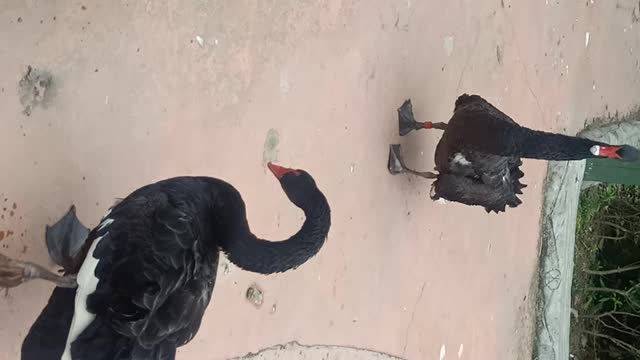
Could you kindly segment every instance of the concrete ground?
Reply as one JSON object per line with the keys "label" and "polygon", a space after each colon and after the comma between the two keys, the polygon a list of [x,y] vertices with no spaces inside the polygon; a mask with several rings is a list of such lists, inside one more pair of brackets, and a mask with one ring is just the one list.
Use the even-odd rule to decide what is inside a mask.
{"label": "concrete ground", "polygon": [[[94,226],[112,201],[149,182],[176,175],[194,174],[220,177],[234,184],[245,198],[253,231],[267,238],[281,239],[297,229],[303,215],[287,201],[274,179],[264,171],[265,159],[309,170],[332,204],[333,226],[327,244],[319,255],[296,271],[266,278],[232,268],[220,275],[211,305],[196,339],[179,351],[179,359],[223,359],[294,341],[371,349],[408,359],[456,359],[531,359],[534,287],[545,162],[525,162],[527,188],[523,206],[498,216],[455,204],[439,205],[428,200],[429,184],[421,179],[389,176],[386,169],[388,143],[403,142],[409,163],[428,170],[439,134],[423,132],[397,138],[396,108],[410,96],[417,116],[443,122],[449,118],[456,96],[463,92],[478,92],[524,125],[574,134],[588,117],[629,108],[639,99],[640,10],[636,1],[539,1],[479,0],[435,1],[332,0],[320,1],[62,1],[6,0],[0,4],[0,97],[1,167],[0,189],[9,204],[0,225],[6,235],[0,243],[0,251],[11,256],[47,263],[43,229],[75,203],[82,220]],[[34,281],[0,296],[0,359],[17,359],[23,336],[49,296],[51,285]],[[43,102],[26,117],[16,87],[28,64],[51,73],[54,81]],[[255,282],[264,292],[264,303],[258,308],[244,299],[246,289]]]}

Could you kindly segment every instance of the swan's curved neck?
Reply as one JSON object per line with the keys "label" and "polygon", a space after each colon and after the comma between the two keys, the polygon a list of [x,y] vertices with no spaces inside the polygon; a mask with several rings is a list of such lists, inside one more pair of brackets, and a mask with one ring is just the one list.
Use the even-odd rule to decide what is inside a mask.
{"label": "swan's curved neck", "polygon": [[219,242],[220,246],[232,263],[245,270],[265,274],[283,272],[300,266],[317,253],[325,242],[330,226],[330,209],[326,199],[322,193],[317,191],[307,209],[303,209],[306,218],[302,226],[297,233],[285,240],[279,241],[270,241],[258,238],[250,230],[246,216],[245,206],[239,194],[225,206],[228,220],[224,238]]}
{"label": "swan's curved neck", "polygon": [[570,160],[578,160],[595,157],[590,150],[593,145],[607,145],[602,143],[583,138],[534,130],[514,124],[505,123],[487,116],[481,121],[467,121],[457,129],[459,139],[465,146],[477,151],[500,156],[516,156],[524,158],[561,161]]}

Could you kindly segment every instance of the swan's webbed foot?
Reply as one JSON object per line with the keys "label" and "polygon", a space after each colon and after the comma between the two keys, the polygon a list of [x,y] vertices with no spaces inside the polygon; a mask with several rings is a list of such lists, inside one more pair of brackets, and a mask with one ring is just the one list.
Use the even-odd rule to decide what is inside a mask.
{"label": "swan's webbed foot", "polygon": [[398,114],[399,132],[399,136],[404,136],[410,132],[424,127],[424,124],[416,121],[412,109],[412,104],[410,98],[403,103],[401,107],[397,109]]}
{"label": "swan's webbed foot", "polygon": [[446,130],[447,123],[441,122],[434,123],[430,121],[420,122],[416,121],[412,109],[412,104],[410,98],[403,103],[401,107],[397,109],[398,114],[399,132],[399,136],[404,136],[414,130],[425,129],[435,129]]}
{"label": "swan's webbed foot", "polygon": [[47,226],[45,235],[46,239],[47,249],[52,260],[58,265],[62,267],[66,270],[71,266],[71,262],[79,252],[84,244],[90,230],[80,222],[75,213],[75,206],[72,205],[68,211],[61,219],[51,226]]}
{"label": "swan's webbed foot", "polygon": [[438,175],[434,173],[430,172],[422,172],[416,171],[407,167],[404,163],[401,152],[401,144],[391,144],[390,146],[388,160],[388,170],[392,175],[396,175],[402,173],[410,173],[422,177],[429,179],[436,179]]}

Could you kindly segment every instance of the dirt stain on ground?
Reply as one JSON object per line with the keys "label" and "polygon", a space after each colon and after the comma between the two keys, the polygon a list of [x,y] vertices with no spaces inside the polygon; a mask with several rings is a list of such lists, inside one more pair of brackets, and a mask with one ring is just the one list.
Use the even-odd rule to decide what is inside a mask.
{"label": "dirt stain on ground", "polygon": [[28,65],[27,70],[18,83],[18,91],[20,102],[23,107],[23,113],[28,116],[30,116],[33,110],[33,108],[44,103],[47,95],[47,91],[50,87],[52,82],[52,77],[48,72],[39,70]]}
{"label": "dirt stain on ground", "polygon": [[269,162],[277,160],[278,152],[277,148],[279,144],[279,132],[275,129],[271,128],[268,132],[265,141],[263,151],[263,167]]}

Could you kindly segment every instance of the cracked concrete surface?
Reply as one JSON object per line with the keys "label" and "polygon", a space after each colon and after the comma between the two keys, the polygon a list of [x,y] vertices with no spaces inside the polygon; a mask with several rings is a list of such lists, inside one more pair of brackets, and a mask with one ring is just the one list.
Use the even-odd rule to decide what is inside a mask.
{"label": "cracked concrete surface", "polygon": [[296,342],[289,343],[275,346],[261,350],[255,353],[233,358],[228,360],[268,360],[272,359],[293,360],[368,360],[404,360],[404,359],[387,354],[382,353],[369,350],[345,346],[317,345],[303,345]]}
{"label": "cracked concrete surface", "polygon": [[[318,256],[294,271],[267,277],[240,271],[233,266],[220,271],[212,301],[197,336],[177,353],[179,359],[221,360],[290,341],[365,348],[411,359],[437,359],[444,345],[449,360],[463,343],[463,358],[507,360],[531,359],[533,280],[537,267],[540,212],[546,163],[526,160],[524,205],[497,216],[457,204],[439,205],[428,199],[429,183],[412,177],[391,177],[386,170],[388,144],[401,142],[409,163],[421,169],[433,168],[432,153],[441,133],[424,131],[398,139],[396,107],[411,96],[416,115],[426,120],[446,121],[460,92],[480,93],[524,126],[573,134],[584,126],[582,120],[611,111],[625,111],[640,98],[639,72],[640,26],[632,22],[637,1],[594,1],[474,0],[445,1],[369,0],[242,0],[48,1],[8,0],[0,2],[0,152],[0,193],[19,207],[0,221],[0,230],[8,234],[0,243],[4,254],[47,264],[43,229],[75,203],[80,219],[93,226],[116,197],[122,197],[141,185],[171,176],[193,174],[220,177],[234,184],[244,197],[252,230],[262,237],[282,239],[300,227],[302,214],[288,202],[277,183],[264,169],[262,160],[276,156],[280,163],[309,170],[332,203],[333,224],[328,241]],[[50,294],[51,285],[35,281],[0,297],[0,321],[13,325],[0,327],[0,360],[17,359],[22,338]],[[23,116],[17,85],[28,64],[52,74],[51,100]],[[260,309],[244,299],[246,288],[255,282],[265,293]],[[278,141],[266,141],[271,128],[278,134]],[[446,37],[454,39],[450,47],[443,46]],[[585,49],[585,31],[592,35]]]}

